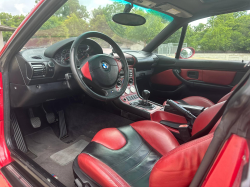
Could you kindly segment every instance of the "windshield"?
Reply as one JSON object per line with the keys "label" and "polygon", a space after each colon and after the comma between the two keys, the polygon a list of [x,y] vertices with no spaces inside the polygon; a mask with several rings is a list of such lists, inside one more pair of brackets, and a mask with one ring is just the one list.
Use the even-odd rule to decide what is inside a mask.
{"label": "windshield", "polygon": [[[136,6],[130,11],[133,13],[138,14],[146,18],[146,23],[141,26],[126,26],[120,25],[112,21],[112,17],[114,14],[123,12],[125,6],[128,2],[124,1],[100,0],[86,1],[88,0],[69,0],[45,23],[42,26],[23,48],[33,48],[46,47],[64,39],[72,37],[76,37],[85,32],[90,31],[96,31],[104,33],[113,39],[122,49],[139,50],[143,49],[157,34],[173,20],[173,18],[165,14],[152,10]],[[102,41],[98,41],[102,48],[111,48],[108,44]]]}

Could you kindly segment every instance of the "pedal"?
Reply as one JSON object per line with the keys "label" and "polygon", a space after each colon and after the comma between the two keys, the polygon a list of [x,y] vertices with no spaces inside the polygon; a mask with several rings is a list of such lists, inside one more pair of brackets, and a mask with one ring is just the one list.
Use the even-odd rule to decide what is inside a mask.
{"label": "pedal", "polygon": [[55,123],[57,120],[55,114],[53,112],[49,113],[48,114],[44,107],[42,104],[42,109],[44,110],[46,117],[47,122],[50,124]]}
{"label": "pedal", "polygon": [[59,110],[61,111],[58,111],[59,121],[59,138],[62,139],[67,137],[68,135],[66,124],[65,119],[64,111],[63,110]]}
{"label": "pedal", "polygon": [[54,113],[46,113],[46,119],[49,124],[51,124],[55,122],[56,122],[56,117]]}
{"label": "pedal", "polygon": [[41,127],[41,121],[39,117],[35,117],[33,111],[32,107],[31,109],[30,107],[29,110],[30,121],[33,127],[33,128],[37,128]]}

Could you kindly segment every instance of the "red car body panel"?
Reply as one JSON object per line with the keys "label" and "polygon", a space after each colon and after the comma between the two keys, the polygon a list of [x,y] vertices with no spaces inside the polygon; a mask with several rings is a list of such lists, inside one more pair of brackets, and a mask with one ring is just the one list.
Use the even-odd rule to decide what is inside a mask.
{"label": "red car body panel", "polygon": [[[247,147],[246,140],[239,137],[235,135],[231,138],[229,143],[226,144],[221,152],[223,155],[218,158],[211,170],[211,173],[207,177],[204,186],[211,186],[217,181],[216,176],[217,178],[222,174],[224,175],[219,179],[232,179],[227,183],[232,186],[238,178],[238,174],[241,174],[242,166],[248,162],[249,158],[249,151]],[[0,169],[13,161],[12,160],[10,153],[6,144],[4,132],[4,105],[3,90],[3,86],[2,73],[0,73]],[[21,29],[30,18],[42,4],[46,0],[40,0],[37,4],[15,31],[0,52],[0,58],[8,47],[11,42],[15,37]],[[0,171],[0,187],[9,187],[11,186],[6,179]],[[232,165],[232,161],[228,165],[228,157],[229,159],[228,153],[231,157],[233,155],[233,159],[236,161]],[[246,157],[246,162],[242,162],[242,157],[245,153]],[[232,147],[231,143],[236,143],[240,146],[236,147]],[[232,150],[234,149],[234,154],[229,154],[228,151]],[[179,80],[176,80],[175,85],[179,84]],[[225,177],[225,171],[227,175],[228,173],[228,177]],[[230,166],[230,168],[226,168],[225,166]],[[162,80],[157,78],[156,78],[156,80]]]}
{"label": "red car body panel", "polygon": [[[2,73],[0,73],[0,168],[1,168],[12,162],[12,161],[9,150],[8,149],[5,141],[4,130],[4,107],[3,88]],[[41,0],[33,9],[18,27],[7,42],[2,49],[0,53],[0,56],[3,56],[2,55],[7,48],[10,43],[16,35],[29,19],[44,1],[45,0]],[[0,177],[0,185],[3,186],[3,180],[1,180],[1,175]]]}
{"label": "red car body panel", "polygon": [[247,142],[247,140],[243,138],[236,135],[232,135],[225,143],[211,169],[202,185],[203,187],[224,186],[229,186],[227,187],[236,186],[240,186],[243,167],[245,165],[249,162],[249,150]]}
{"label": "red car body panel", "polygon": [[0,73],[0,168],[1,168],[6,165],[10,163],[12,160],[10,156],[10,153],[8,149],[5,141],[4,130],[4,114],[3,91],[2,77],[2,73]]}
{"label": "red car body panel", "polygon": [[0,183],[1,187],[11,187],[11,186],[3,174],[0,172]]}

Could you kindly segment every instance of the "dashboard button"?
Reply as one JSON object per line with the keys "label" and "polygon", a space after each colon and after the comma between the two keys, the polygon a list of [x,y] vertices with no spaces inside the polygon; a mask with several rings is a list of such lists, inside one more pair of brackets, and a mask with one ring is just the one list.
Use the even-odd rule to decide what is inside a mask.
{"label": "dashboard button", "polygon": [[136,90],[134,86],[131,86],[130,89],[131,92],[134,93],[136,92]]}
{"label": "dashboard button", "polygon": [[125,91],[126,94],[130,94],[130,91],[128,87]]}
{"label": "dashboard button", "polygon": [[49,67],[54,67],[55,66],[53,62],[49,61],[48,64]]}

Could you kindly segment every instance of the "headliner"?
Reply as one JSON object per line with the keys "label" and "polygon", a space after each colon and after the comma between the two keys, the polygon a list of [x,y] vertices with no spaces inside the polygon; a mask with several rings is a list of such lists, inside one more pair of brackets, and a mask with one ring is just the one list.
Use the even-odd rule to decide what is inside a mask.
{"label": "headliner", "polygon": [[[181,18],[179,19],[185,18],[186,22],[188,18],[190,21],[210,16],[226,13],[248,10],[250,9],[250,1],[248,0],[125,0],[131,3],[133,3],[143,7],[152,9],[165,13],[173,17],[176,19]],[[180,10],[181,13],[174,15],[170,13],[166,12],[166,9],[161,9],[158,7],[165,4],[168,4],[168,7],[173,8],[175,9],[173,10]],[[140,4],[141,2],[146,4]],[[174,7],[171,6],[173,5]]]}

